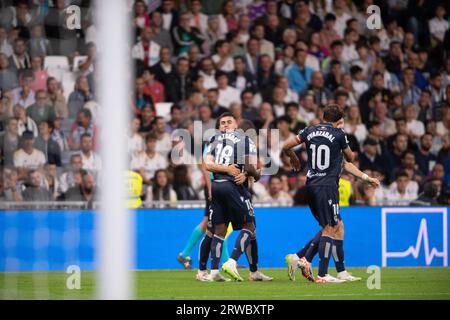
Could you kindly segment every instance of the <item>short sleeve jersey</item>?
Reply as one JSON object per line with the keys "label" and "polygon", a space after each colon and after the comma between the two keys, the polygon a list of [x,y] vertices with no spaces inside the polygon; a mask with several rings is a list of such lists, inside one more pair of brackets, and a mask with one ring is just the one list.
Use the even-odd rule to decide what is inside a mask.
{"label": "short sleeve jersey", "polygon": [[336,128],[328,123],[321,123],[317,125],[307,127],[299,132],[298,136],[306,146],[308,157],[308,164],[307,181],[308,185],[338,185],[339,178],[342,168],[343,155],[341,151],[348,147],[348,141],[345,133],[342,129]]}
{"label": "short sleeve jersey", "polygon": [[[216,164],[229,165],[237,164],[243,172],[246,156],[257,156],[257,149],[255,143],[241,131],[232,131],[234,132],[218,133],[212,137],[206,151],[207,155],[212,155]],[[234,177],[223,173],[214,173],[214,180],[227,180],[234,181]]]}

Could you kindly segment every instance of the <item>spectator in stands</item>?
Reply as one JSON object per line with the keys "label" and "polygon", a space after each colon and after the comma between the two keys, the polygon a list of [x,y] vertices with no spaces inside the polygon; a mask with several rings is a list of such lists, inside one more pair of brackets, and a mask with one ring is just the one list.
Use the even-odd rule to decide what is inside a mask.
{"label": "spectator in stands", "polygon": [[293,201],[292,197],[285,191],[282,190],[282,181],[280,177],[281,176],[276,175],[270,177],[268,187],[268,191],[267,195],[263,198],[263,201],[268,202],[277,203],[280,205],[284,206],[288,206],[292,205]]}
{"label": "spectator in stands", "polygon": [[60,198],[60,200],[70,201],[77,202],[81,201],[90,203],[88,207],[92,207],[92,202],[96,199],[98,192],[93,174],[85,170],[81,170],[81,183],[70,188]]}
{"label": "spectator in stands", "polygon": [[161,12],[157,11],[153,11],[150,15],[152,34],[153,34],[152,39],[152,41],[158,44],[161,48],[161,51],[163,48],[167,48],[172,52],[174,51],[173,44],[170,32],[163,28],[162,23],[163,25],[163,21],[162,17]]}
{"label": "spectator in stands", "polygon": [[48,102],[48,97],[46,91],[42,90],[36,91],[36,103],[27,108],[26,113],[27,111],[27,116],[34,120],[37,124],[43,121],[54,121],[56,117],[55,110]]}
{"label": "spectator in stands", "polygon": [[47,71],[42,69],[42,65],[43,61],[41,56],[33,56],[31,59],[31,64],[33,72],[33,76],[34,80],[31,85],[30,87],[33,92],[37,92],[39,90],[47,90],[47,88],[46,83],[49,76]]}
{"label": "spectator in stands", "polygon": [[165,93],[163,84],[155,79],[155,73],[153,69],[149,67],[145,67],[142,75],[142,79],[144,83],[144,94],[151,96],[153,103],[157,104],[155,103],[165,102]]}
{"label": "spectator in stands", "polygon": [[21,73],[20,82],[20,86],[11,91],[14,97],[13,104],[20,104],[26,109],[32,105],[36,102],[35,97],[35,92],[32,91],[31,86],[34,80],[34,76],[32,70],[26,70]]}
{"label": "spectator in stands", "polygon": [[170,134],[166,132],[166,124],[164,118],[162,117],[157,116],[154,120],[154,132],[156,136],[157,141],[156,146],[156,152],[157,152],[162,155],[162,156],[167,157],[172,148],[172,141],[171,136]]}
{"label": "spectator in stands", "polygon": [[51,195],[52,199],[52,201],[55,200],[61,195],[60,190],[60,183],[57,172],[57,165],[51,162],[47,162],[44,167],[45,172],[44,181],[44,185],[46,190],[48,190]]}
{"label": "spectator in stands", "polygon": [[60,179],[60,189],[61,193],[65,193],[71,188],[81,184],[81,170],[83,165],[81,155],[79,154],[73,154],[70,159],[70,169],[61,174]]}
{"label": "spectator in stands", "polygon": [[53,201],[52,194],[48,190],[41,186],[41,182],[42,178],[41,173],[37,170],[30,170],[28,174],[28,181],[26,189],[22,193],[23,201],[37,202],[48,201]]}
{"label": "spectator in stands", "polygon": [[91,92],[88,80],[86,76],[81,76],[77,78],[77,79],[74,91],[69,95],[68,102],[69,118],[72,119],[76,118],[81,109],[83,109],[85,103],[95,98]]}
{"label": "spectator in stands", "polygon": [[23,182],[18,179],[17,171],[13,168],[5,168],[2,173],[3,177],[0,176],[0,180],[3,178],[3,192],[0,196],[3,202],[4,201],[19,202],[23,201],[22,192],[23,186],[24,188]]}
{"label": "spectator in stands", "polygon": [[32,68],[31,67],[31,62],[30,57],[27,51],[26,45],[24,39],[20,38],[17,38],[14,42],[13,50],[13,54],[10,56],[9,61],[11,67],[14,71],[18,71],[28,69]]}
{"label": "spectator in stands", "polygon": [[356,188],[355,196],[354,205],[361,206],[376,206],[375,188],[369,184],[364,181],[360,180],[359,179],[356,183]]}
{"label": "spectator in stands", "polygon": [[175,73],[171,74],[167,79],[166,86],[166,96],[168,101],[172,102],[177,103],[186,99],[188,94],[191,87],[192,77],[190,73],[189,66],[189,62],[186,57],[182,57],[177,60]]}
{"label": "spectator in stands", "polygon": [[80,150],[81,136],[84,134],[88,134],[92,137],[93,149],[96,149],[98,137],[98,131],[96,126],[92,120],[92,116],[91,112],[87,109],[81,109],[78,114],[76,121],[72,125],[70,129],[68,140],[69,148],[74,151]]}
{"label": "spectator in stands", "polygon": [[411,180],[407,172],[402,171],[397,174],[395,180],[390,186],[387,192],[386,197],[388,200],[388,205],[409,205],[410,202],[418,198],[417,190],[418,191],[415,187],[407,188]]}
{"label": "spectator in stands", "polygon": [[19,147],[20,137],[18,130],[18,123],[17,119],[13,118],[8,118],[5,123],[5,128],[4,132],[0,134],[0,165],[5,166],[13,166],[14,162],[14,154]]}
{"label": "spectator in stands", "polygon": [[1,87],[3,91],[10,90],[17,87],[18,83],[18,78],[16,72],[10,68],[9,59],[8,61],[8,56],[3,53],[0,52],[0,89]]}
{"label": "spectator in stands", "polygon": [[359,165],[361,170],[365,170],[367,169],[371,170],[377,168],[381,168],[386,167],[382,157],[378,154],[377,150],[378,142],[371,138],[367,138],[363,144],[363,151],[359,157]]}
{"label": "spectator in stands", "polygon": [[205,41],[205,37],[198,28],[190,26],[190,16],[188,12],[182,12],[180,15],[179,25],[174,26],[172,30],[172,37],[176,55],[181,55],[185,54],[190,46],[195,45],[201,48],[204,41]]}
{"label": "spectator in stands", "polygon": [[38,135],[38,128],[35,121],[27,115],[27,114],[24,107],[19,104],[16,104],[13,109],[14,115],[14,116],[18,122],[17,124],[18,126],[18,134],[21,136],[25,131],[29,131],[33,132],[34,136],[37,137]]}
{"label": "spectator in stands", "polygon": [[286,71],[289,82],[289,87],[296,92],[300,92],[304,90],[311,79],[312,74],[313,70],[305,65],[306,54],[307,54],[305,50],[296,50],[294,57],[295,57],[295,63]]}
{"label": "spectator in stands", "polygon": [[13,162],[14,166],[18,171],[19,179],[22,179],[26,177],[29,170],[41,170],[46,162],[45,155],[39,150],[34,147],[35,139],[33,133],[29,131],[23,133],[21,141],[21,146],[18,150],[14,152],[13,158]]}
{"label": "spectator in stands", "polygon": [[127,137],[127,141],[128,151],[130,155],[136,155],[144,151],[145,147],[144,139],[142,137],[138,132],[141,122],[140,118],[136,117],[134,117],[131,122],[130,125],[130,129]]}
{"label": "spectator in stands", "polygon": [[173,185],[174,183],[174,189],[176,193],[178,200],[199,200],[199,196],[195,190],[192,185],[190,167],[185,165],[179,165],[175,167]]}
{"label": "spectator in stands", "polygon": [[425,128],[423,123],[417,120],[417,113],[415,107],[415,106],[410,104],[404,107],[404,115],[410,135],[414,138],[418,138],[422,136],[425,132]]}
{"label": "spectator in stands", "polygon": [[159,81],[166,86],[168,85],[168,82],[175,72],[175,67],[171,61],[171,49],[167,47],[162,47],[160,51],[160,58],[159,62],[155,64],[152,68],[154,69],[155,73],[155,78]]}
{"label": "spectator in stands", "polygon": [[49,39],[45,38],[42,25],[36,23],[31,29],[31,36],[28,42],[28,51],[31,57],[38,57],[49,56],[53,54],[53,51]]}
{"label": "spectator in stands", "polygon": [[92,136],[88,133],[83,133],[80,138],[80,152],[82,163],[82,169],[86,170],[93,173],[95,176],[99,173],[102,167],[102,160],[98,154],[93,151],[93,140]]}
{"label": "spectator in stands", "polygon": [[306,127],[306,123],[302,119],[299,114],[299,107],[298,103],[293,102],[289,102],[291,103],[286,104],[286,115],[289,117],[290,121],[289,126],[289,130],[293,133],[297,135],[300,131]]}
{"label": "spectator in stands", "polygon": [[57,117],[64,119],[68,118],[69,114],[68,107],[67,103],[62,91],[61,84],[53,77],[49,77],[46,82],[46,88],[48,96],[48,101],[49,105],[53,108],[56,116]]}
{"label": "spectator in stands", "polygon": [[419,147],[415,154],[416,161],[419,169],[426,177],[437,159],[436,156],[431,153],[431,149],[433,140],[432,134],[426,133],[420,137],[420,142]]}
{"label": "spectator in stands", "polygon": [[151,133],[146,136],[146,150],[137,155],[132,156],[131,165],[131,169],[134,170],[139,171],[143,179],[144,184],[150,185],[155,172],[159,169],[163,169],[167,168],[167,158],[156,152],[157,136],[153,133]]}
{"label": "spectator in stands", "polygon": [[132,105],[134,113],[138,115],[142,112],[142,108],[147,105],[154,105],[154,103],[153,99],[148,90],[146,90],[145,80],[141,77],[137,77],[135,83],[135,90],[136,88],[134,95],[133,104]]}
{"label": "spectator in stands", "polygon": [[178,201],[176,192],[173,189],[172,185],[169,183],[167,171],[164,169],[159,169],[155,171],[155,176],[153,179],[153,184],[147,188],[145,204],[145,207],[150,208],[155,207],[154,201],[167,201],[174,202]]}
{"label": "spectator in stands", "polygon": [[358,106],[354,105],[352,105],[347,109],[344,129],[345,129],[346,133],[349,133],[355,136],[359,143],[364,142],[367,136],[367,132],[366,125],[362,124]]}
{"label": "spectator in stands", "polygon": [[52,134],[53,126],[52,122],[48,121],[42,121],[39,125],[39,136],[36,138],[35,145],[36,148],[43,152],[46,158],[46,162],[54,164],[58,167],[62,167],[61,158],[61,151],[60,147],[57,142],[52,139]]}

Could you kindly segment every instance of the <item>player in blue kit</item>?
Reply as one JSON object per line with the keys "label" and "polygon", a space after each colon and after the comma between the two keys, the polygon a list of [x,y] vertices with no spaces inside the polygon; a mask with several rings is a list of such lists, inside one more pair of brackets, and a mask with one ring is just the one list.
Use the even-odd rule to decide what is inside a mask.
{"label": "player in blue kit", "polygon": [[[308,156],[308,166],[306,190],[308,202],[311,211],[321,227],[321,231],[311,240],[306,250],[311,247],[311,243],[316,243],[319,255],[319,271],[315,281],[321,283],[338,283],[358,280],[347,272],[343,266],[344,258],[343,240],[344,236],[344,227],[339,212],[339,201],[338,182],[343,165],[349,167],[353,158],[353,153],[348,145],[346,134],[342,129],[343,114],[338,105],[331,104],[325,107],[323,117],[324,121],[316,125],[305,128],[296,137],[285,144],[283,151],[290,157],[292,166],[296,171],[300,170],[300,162],[292,148],[305,142]],[[288,266],[290,279],[293,278],[295,270],[292,266],[296,267],[298,263],[307,278],[314,280],[309,262],[302,259],[296,255],[288,255],[286,259]],[[327,273],[330,256],[334,257],[338,271],[337,279]],[[366,180],[375,180],[363,174],[362,178]],[[344,158],[348,161],[343,164]],[[313,253],[315,249],[311,248]]]}
{"label": "player in blue kit", "polygon": [[[211,270],[210,279],[214,281],[226,281],[224,277],[219,273],[219,262],[221,257],[223,243],[227,230],[227,225],[231,222],[234,230],[241,230],[236,240],[231,257],[223,265],[221,269],[237,281],[243,281],[237,270],[237,261],[242,254],[247,251],[251,267],[257,263],[257,254],[254,213],[249,193],[245,183],[251,177],[258,181],[261,172],[256,169],[257,152],[255,143],[242,132],[237,130],[237,121],[230,113],[224,113],[219,118],[220,132],[212,137],[208,146],[205,162],[206,169],[214,173],[214,179],[212,183],[212,199],[210,207],[209,228],[213,235],[211,243]],[[256,270],[250,273],[250,280],[269,281],[273,279],[266,276]],[[254,246],[252,251],[252,242]]]}

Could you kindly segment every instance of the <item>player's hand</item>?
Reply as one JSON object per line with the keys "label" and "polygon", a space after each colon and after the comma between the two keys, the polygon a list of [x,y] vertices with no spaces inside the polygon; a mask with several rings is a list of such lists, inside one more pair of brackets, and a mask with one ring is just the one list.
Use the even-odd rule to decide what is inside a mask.
{"label": "player's hand", "polygon": [[380,186],[380,182],[379,180],[375,178],[369,177],[367,181],[368,181],[368,182],[372,187],[377,188]]}
{"label": "player's hand", "polygon": [[235,175],[235,180],[234,180],[237,185],[241,185],[246,181],[247,177],[245,173],[239,173],[236,177]]}
{"label": "player's hand", "polygon": [[239,174],[241,173],[241,171],[237,165],[235,164],[233,165],[228,166],[228,174],[229,174],[235,177]]}
{"label": "player's hand", "polygon": [[296,171],[300,171],[300,161],[296,155],[291,155],[290,158],[290,162],[295,172]]}

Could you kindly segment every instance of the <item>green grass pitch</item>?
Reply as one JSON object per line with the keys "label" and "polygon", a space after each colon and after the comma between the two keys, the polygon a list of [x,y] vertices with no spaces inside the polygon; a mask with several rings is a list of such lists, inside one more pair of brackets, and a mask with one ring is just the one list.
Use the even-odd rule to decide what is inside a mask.
{"label": "green grass pitch", "polygon": [[[274,277],[274,282],[246,282],[208,283],[199,282],[194,279],[195,270],[170,270],[138,271],[134,272],[134,278],[136,290],[136,299],[229,299],[266,299],[270,300],[285,299],[401,299],[450,299],[450,268],[443,268],[432,267],[428,268],[381,268],[381,289],[368,289],[366,284],[369,276],[365,268],[349,268],[350,272],[357,276],[361,276],[363,280],[358,282],[338,284],[321,284],[309,283],[298,273],[296,282],[289,281],[285,269],[262,269],[263,272]],[[66,290],[66,281],[68,274],[61,272],[39,272],[27,273],[0,273],[0,299],[95,299],[95,274],[91,272],[81,272],[81,290]],[[241,269],[241,275],[246,279],[249,271]]]}

